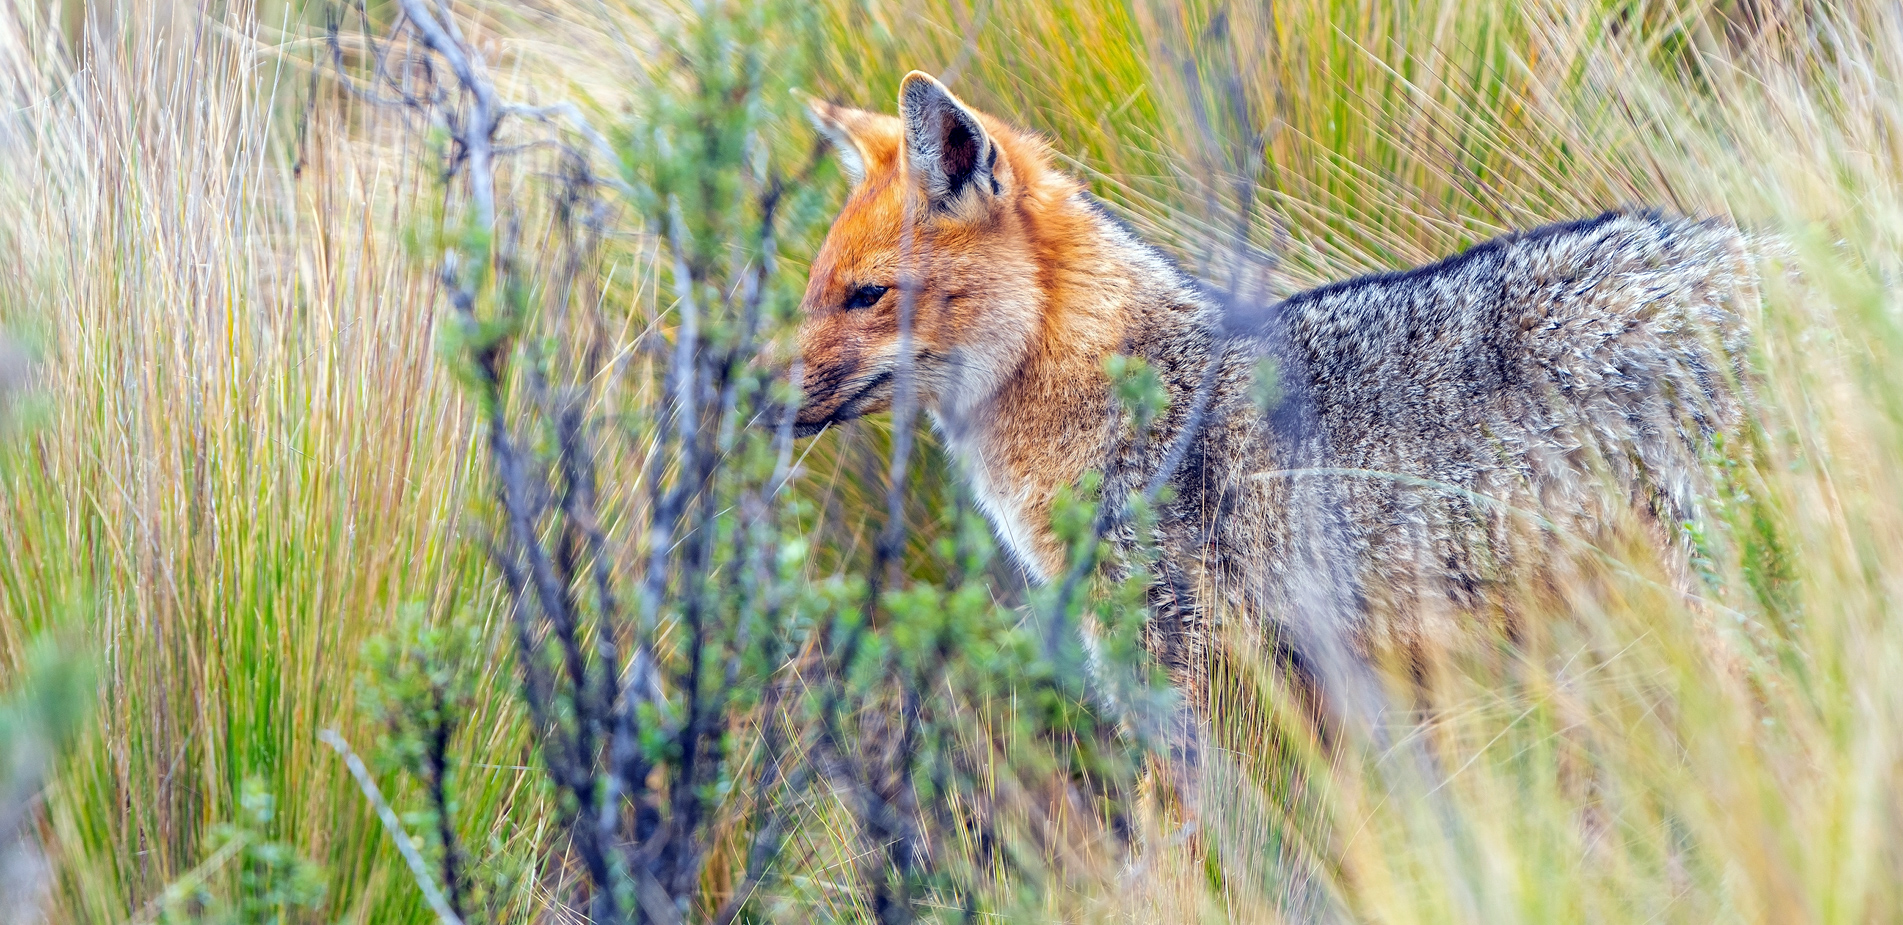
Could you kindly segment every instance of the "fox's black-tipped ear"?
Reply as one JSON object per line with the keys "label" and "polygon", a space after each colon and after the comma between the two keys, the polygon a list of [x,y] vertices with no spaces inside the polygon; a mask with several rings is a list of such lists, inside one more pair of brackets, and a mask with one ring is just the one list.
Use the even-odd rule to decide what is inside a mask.
{"label": "fox's black-tipped ear", "polygon": [[997,176],[998,148],[983,128],[976,114],[955,98],[940,82],[923,72],[913,71],[904,78],[899,95],[900,118],[904,126],[906,159],[913,176],[934,207],[950,209],[966,195],[995,196],[1003,192]]}

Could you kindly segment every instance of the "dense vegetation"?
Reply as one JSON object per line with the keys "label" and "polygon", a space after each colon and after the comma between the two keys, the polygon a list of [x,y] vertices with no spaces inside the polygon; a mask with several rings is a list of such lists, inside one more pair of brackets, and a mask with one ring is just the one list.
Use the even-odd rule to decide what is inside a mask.
{"label": "dense vegetation", "polygon": [[[592,0],[250,4],[14,6],[0,14],[0,244],[15,262],[0,279],[0,901],[55,921],[752,921],[964,919],[1269,921],[1328,909],[1355,921],[1883,921],[1903,907],[1903,629],[1894,616],[1903,533],[1903,303],[1903,13],[1884,3],[1210,3],[1158,0],[747,3]],[[800,93],[883,110],[909,68],[938,72],[970,103],[1046,134],[1059,158],[1188,267],[1214,278],[1248,255],[1271,255],[1278,291],[1429,260],[1506,230],[1639,202],[1739,222],[1762,251],[1755,355],[1759,424],[1729,456],[1688,594],[1638,530],[1623,547],[1580,547],[1567,586],[1527,591],[1538,632],[1445,666],[1426,705],[1398,680],[1383,748],[1319,750],[1291,730],[1273,670],[1242,670],[1220,687],[1200,807],[1181,805],[1147,718],[1170,702],[1130,643],[1142,612],[1133,588],[1031,589],[1003,562],[928,433],[903,412],[796,443],[771,421],[788,393],[755,353],[785,338],[811,256],[845,185],[800,115]],[[1071,629],[1088,615],[1104,626],[1111,671],[1089,675]],[[1085,558],[1097,500],[1084,490],[1062,516]],[[1134,414],[1150,399],[1139,370],[1125,370]],[[1392,754],[1427,749],[1434,774]]]}

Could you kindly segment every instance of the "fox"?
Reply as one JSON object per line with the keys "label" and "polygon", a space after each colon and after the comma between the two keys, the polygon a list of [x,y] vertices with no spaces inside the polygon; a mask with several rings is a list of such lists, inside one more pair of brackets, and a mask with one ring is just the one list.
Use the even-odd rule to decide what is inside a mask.
{"label": "fox", "polygon": [[[1429,265],[1353,278],[1239,308],[1236,296],[1196,279],[1058,166],[1041,137],[967,106],[933,76],[915,70],[902,79],[895,115],[808,100],[811,120],[834,151],[852,189],[811,264],[797,331],[802,396],[792,418],[799,438],[907,402],[927,414],[1003,547],[1034,583],[1064,576],[1068,550],[1050,523],[1053,503],[1094,474],[1103,501],[1153,494],[1153,516],[1115,520],[1104,533],[1106,570],[1149,569],[1145,647],[1192,700],[1205,696],[1222,629],[1239,625],[1302,675],[1331,639],[1359,660],[1398,652],[1413,665],[1474,631],[1519,632],[1513,592],[1558,537],[1588,535],[1628,513],[1672,546],[1700,512],[1714,447],[1741,424],[1746,393],[1744,313],[1750,277],[1742,233],[1731,224],[1633,208],[1504,235]],[[1149,366],[1166,400],[1146,426],[1119,401],[1106,363],[1119,355]]]}

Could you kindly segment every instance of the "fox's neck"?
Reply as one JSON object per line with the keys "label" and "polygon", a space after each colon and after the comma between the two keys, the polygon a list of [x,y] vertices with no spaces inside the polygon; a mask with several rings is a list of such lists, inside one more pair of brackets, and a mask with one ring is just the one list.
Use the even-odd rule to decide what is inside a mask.
{"label": "fox's neck", "polygon": [[1104,370],[1105,360],[1137,340],[1153,342],[1159,334],[1195,323],[1197,292],[1170,262],[1113,219],[1085,193],[1046,203],[1033,222],[1045,305],[1022,362],[991,399],[955,421],[941,413],[938,428],[967,469],[976,497],[1003,542],[1033,577],[1045,582],[1061,572],[1066,552],[1049,526],[1054,496],[1106,462],[1117,434],[1112,388]]}

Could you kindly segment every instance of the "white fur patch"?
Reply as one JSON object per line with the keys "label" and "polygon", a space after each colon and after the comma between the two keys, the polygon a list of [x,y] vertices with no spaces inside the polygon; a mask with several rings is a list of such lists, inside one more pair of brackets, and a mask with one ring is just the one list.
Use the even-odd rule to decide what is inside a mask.
{"label": "white fur patch", "polygon": [[1015,494],[1000,491],[969,428],[957,427],[940,414],[934,413],[933,418],[936,429],[954,455],[965,468],[975,499],[1003,545],[1026,573],[1038,584],[1047,583],[1051,578],[1038,554],[1033,532],[1025,515],[1027,499],[1022,489]]}

